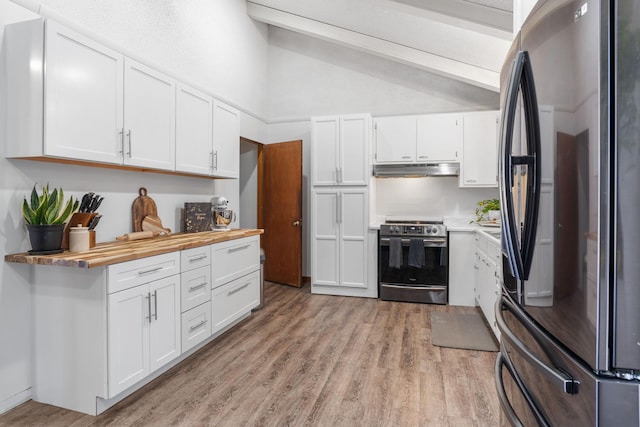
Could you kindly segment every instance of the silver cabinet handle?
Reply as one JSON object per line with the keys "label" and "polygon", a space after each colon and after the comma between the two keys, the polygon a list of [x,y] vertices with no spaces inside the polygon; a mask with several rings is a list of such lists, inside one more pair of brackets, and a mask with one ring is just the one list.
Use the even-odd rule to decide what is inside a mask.
{"label": "silver cabinet handle", "polygon": [[210,165],[209,165],[211,170],[215,169],[214,168],[214,151],[211,151],[210,154]]}
{"label": "silver cabinet handle", "polygon": [[417,157],[420,159],[427,159],[430,157],[425,155],[421,155]]}
{"label": "silver cabinet handle", "polygon": [[120,149],[118,152],[118,157],[124,157],[124,128],[121,128],[118,132],[118,133],[120,137]]}
{"label": "silver cabinet handle", "polygon": [[204,287],[207,285],[207,282],[204,282],[200,284],[195,286],[191,286],[189,289],[189,291],[192,291],[203,288]]}
{"label": "silver cabinet handle", "polygon": [[149,321],[150,324],[151,322],[151,299],[150,294],[149,292],[145,298],[147,300],[148,310],[148,316],[144,317]]}
{"label": "silver cabinet handle", "polygon": [[468,183],[474,183],[478,181],[474,179],[468,179],[464,181]]}
{"label": "silver cabinet handle", "polygon": [[189,258],[189,263],[199,261],[207,258],[207,255],[202,255],[198,257]]}
{"label": "silver cabinet handle", "polygon": [[339,193],[338,196],[338,214],[337,221],[338,223],[342,223],[342,211],[343,205],[342,207],[343,202],[342,197],[342,193]]}
{"label": "silver cabinet handle", "polygon": [[236,288],[229,291],[228,292],[228,296],[229,296],[236,293],[241,290],[249,286],[251,282],[248,282]]}
{"label": "silver cabinet handle", "polygon": [[231,253],[246,249],[250,247],[250,244],[246,244],[248,245],[238,246],[240,247],[231,248],[226,251],[229,253]]}
{"label": "silver cabinet handle", "polygon": [[138,271],[138,275],[141,275],[154,272],[161,270],[162,270],[163,267],[161,266],[156,266],[158,267],[150,268],[152,269]]}
{"label": "silver cabinet handle", "polygon": [[402,159],[411,159],[411,156],[409,155],[404,155],[403,154]]}
{"label": "silver cabinet handle", "polygon": [[203,326],[207,323],[207,320],[203,320],[197,324],[190,327],[190,332],[191,332]]}
{"label": "silver cabinet handle", "polygon": [[131,155],[132,149],[131,134],[131,130],[129,129],[127,133],[128,143],[128,149],[127,154],[130,159],[133,156]]}
{"label": "silver cabinet handle", "polygon": [[157,313],[158,309],[157,294],[157,290],[155,290],[153,295],[154,297],[154,317],[156,321],[158,318]]}
{"label": "silver cabinet handle", "polygon": [[214,170],[217,170],[218,168],[218,152],[216,149],[214,152],[214,167],[213,165]]}

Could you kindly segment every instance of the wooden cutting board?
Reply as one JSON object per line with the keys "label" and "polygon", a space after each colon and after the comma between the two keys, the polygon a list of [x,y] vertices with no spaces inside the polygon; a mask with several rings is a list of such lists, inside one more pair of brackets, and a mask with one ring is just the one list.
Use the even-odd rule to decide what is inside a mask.
{"label": "wooden cutting board", "polygon": [[146,231],[155,232],[162,234],[166,234],[167,235],[171,233],[170,229],[163,226],[161,219],[156,215],[148,215],[143,218],[142,223],[142,228],[146,233]]}
{"label": "wooden cutting board", "polygon": [[142,225],[143,220],[147,215],[157,216],[157,207],[153,199],[147,195],[147,189],[142,186],[139,190],[139,196],[133,201],[132,209],[133,231],[136,232],[144,231]]}

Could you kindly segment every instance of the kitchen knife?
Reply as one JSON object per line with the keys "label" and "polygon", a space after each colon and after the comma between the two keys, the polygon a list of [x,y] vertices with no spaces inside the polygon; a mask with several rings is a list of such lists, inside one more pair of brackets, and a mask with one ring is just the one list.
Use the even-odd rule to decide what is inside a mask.
{"label": "kitchen knife", "polygon": [[102,202],[104,198],[96,194],[93,198],[91,202],[89,207],[88,212],[96,212],[98,208]]}
{"label": "kitchen knife", "polygon": [[87,212],[87,210],[91,202],[94,193],[86,193],[82,198],[81,204],[79,208],[79,212]]}
{"label": "kitchen knife", "polygon": [[88,225],[89,230],[93,230],[98,224],[102,215],[96,215],[96,216],[92,218]]}

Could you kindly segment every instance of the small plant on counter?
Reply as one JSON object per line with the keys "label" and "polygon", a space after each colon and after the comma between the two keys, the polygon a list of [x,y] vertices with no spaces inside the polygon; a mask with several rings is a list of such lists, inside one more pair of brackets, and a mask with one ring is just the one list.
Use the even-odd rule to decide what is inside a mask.
{"label": "small plant on counter", "polygon": [[42,188],[42,193],[38,194],[35,184],[31,193],[29,200],[25,197],[22,203],[22,211],[23,217],[26,223],[32,248],[30,254],[49,254],[62,252],[62,242],[64,234],[65,224],[70,217],[78,208],[80,202],[72,196],[65,202],[62,188],[49,192],[48,184]]}
{"label": "small plant on counter", "polygon": [[488,216],[490,211],[500,211],[500,203],[499,199],[493,198],[495,199],[488,199],[477,202],[478,206],[475,210],[476,220],[470,222],[478,222],[486,220],[491,218],[487,218],[484,216]]}
{"label": "small plant on counter", "polygon": [[74,212],[78,209],[79,204],[79,200],[74,200],[72,195],[64,205],[64,194],[62,188],[53,190],[49,193],[48,184],[42,188],[42,194],[38,194],[35,184],[32,190],[29,202],[25,196],[22,205],[22,213],[26,223],[33,225],[41,225],[64,224]]}

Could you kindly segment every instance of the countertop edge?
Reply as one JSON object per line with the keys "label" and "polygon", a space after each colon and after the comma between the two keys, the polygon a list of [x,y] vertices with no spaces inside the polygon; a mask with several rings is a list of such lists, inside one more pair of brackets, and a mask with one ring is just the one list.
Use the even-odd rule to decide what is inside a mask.
{"label": "countertop edge", "polygon": [[[76,253],[65,252],[55,255],[31,255],[27,253],[9,254],[4,257],[5,262],[51,266],[59,266],[79,268],[95,268],[172,252],[248,237],[264,234],[264,229],[233,229],[225,232],[217,231],[194,233],[177,233],[167,236],[141,240],[129,241],[116,241],[100,243],[89,251]],[[152,248],[145,247],[152,242],[154,244]],[[109,252],[116,252],[114,255]]]}

